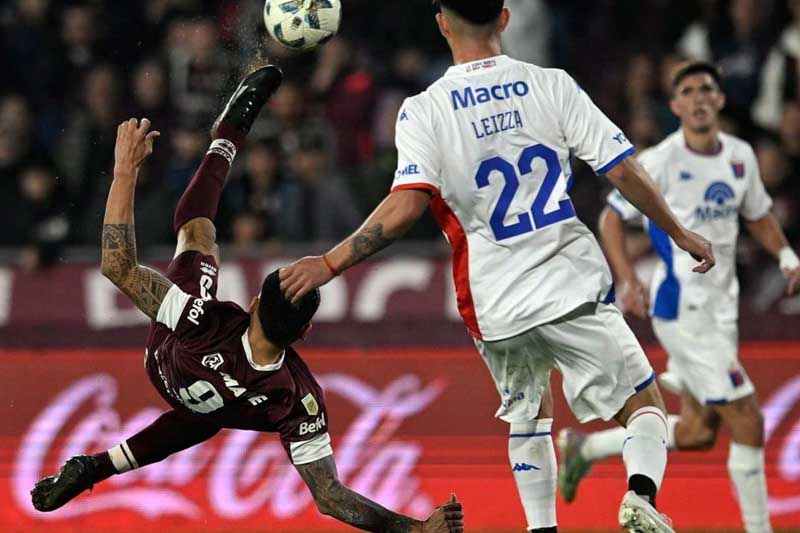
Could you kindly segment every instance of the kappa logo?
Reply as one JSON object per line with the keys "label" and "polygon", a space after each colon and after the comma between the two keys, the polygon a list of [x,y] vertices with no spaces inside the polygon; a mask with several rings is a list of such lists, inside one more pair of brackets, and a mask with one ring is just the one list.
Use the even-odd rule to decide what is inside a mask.
{"label": "kappa logo", "polygon": [[401,112],[399,119],[399,122],[407,121],[411,119],[410,118],[406,110],[404,108]]}
{"label": "kappa logo", "polygon": [[534,471],[541,470],[540,468],[530,464],[522,462],[524,463],[515,463],[515,464],[512,470],[514,472]]}
{"label": "kappa logo", "polygon": [[202,360],[202,365],[206,367],[210,368],[214,370],[218,370],[221,365],[223,364],[224,360],[220,353],[217,353],[204,356]]}
{"label": "kappa logo", "polygon": [[301,399],[301,402],[310,416],[314,416],[318,414],[319,410],[319,405],[313,395],[310,393]]}

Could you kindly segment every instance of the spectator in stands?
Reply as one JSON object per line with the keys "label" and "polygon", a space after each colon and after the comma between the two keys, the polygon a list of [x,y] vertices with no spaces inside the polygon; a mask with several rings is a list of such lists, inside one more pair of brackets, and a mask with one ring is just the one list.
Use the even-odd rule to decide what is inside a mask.
{"label": "spectator in stands", "polygon": [[15,201],[13,207],[4,213],[6,222],[11,225],[10,235],[16,242],[12,243],[24,246],[21,256],[21,264],[26,270],[48,265],[55,261],[68,237],[70,224],[67,214],[67,201],[52,169],[44,164],[33,164],[23,170],[20,177],[19,188],[14,197]]}
{"label": "spectator in stands", "polygon": [[800,102],[788,102],[784,107],[780,127],[781,142],[789,159],[789,165],[791,174],[795,176],[800,175]]}
{"label": "spectator in stands", "polygon": [[343,37],[337,37],[328,42],[320,51],[317,65],[310,82],[311,91],[321,102],[324,115],[335,133],[338,164],[347,170],[367,162],[374,156],[374,141],[372,137],[372,129],[377,99],[377,88],[375,79],[369,71],[357,65],[355,59],[356,55],[350,44]]}
{"label": "spectator in stands", "polygon": [[750,109],[758,93],[758,87],[761,70],[769,48],[771,36],[765,26],[771,12],[771,2],[754,0],[730,0],[726,16],[720,16],[712,23],[697,23],[689,27],[677,46],[680,53],[694,59],[699,59],[716,63],[721,69],[723,89],[727,97],[725,114],[733,118],[743,129],[739,133],[749,133],[751,124]]}
{"label": "spectator in stands", "polygon": [[780,126],[784,102],[792,100],[800,102],[800,0],[789,0],[788,4],[792,17],[792,23],[784,30],[779,39],[770,52],[762,73],[759,95],[752,110],[754,120],[760,127],[776,132]]}
{"label": "spectator in stands", "polygon": [[790,174],[789,162],[783,150],[777,142],[770,140],[765,140],[758,143],[756,153],[759,163],[760,173],[765,186],[774,202],[773,211],[780,222],[790,242],[796,242],[800,236],[800,191],[797,186],[798,180],[793,178]]}
{"label": "spectator in stands", "polygon": [[326,143],[324,137],[318,133],[308,133],[301,138],[297,151],[290,156],[291,173],[286,185],[284,209],[284,215],[281,219],[281,232],[290,242],[303,241],[334,241],[343,237],[356,229],[361,222],[361,216],[354,199],[344,180],[333,170],[331,154],[325,151]]}
{"label": "spectator in stands", "polygon": [[504,53],[515,59],[544,67],[551,66],[550,53],[550,38],[552,25],[547,4],[544,0],[506,0],[506,5],[513,14],[508,26],[502,36]]}
{"label": "spectator in stands", "polygon": [[[223,227],[232,228],[233,232],[232,239],[237,242],[234,220],[238,220],[238,213],[246,212],[260,218],[259,233],[263,239],[273,239],[279,237],[279,221],[283,216],[284,201],[283,196],[284,188],[281,172],[281,151],[277,142],[269,139],[261,139],[248,143],[244,156],[244,174],[236,178],[230,178],[225,190],[218,219]],[[222,235],[227,241],[231,238],[227,235]]]}
{"label": "spectator in stands", "polygon": [[61,31],[61,44],[59,48],[61,55],[55,66],[62,70],[61,91],[69,98],[76,98],[81,88],[80,82],[91,69],[96,65],[100,58],[97,40],[97,30],[98,26],[95,20],[95,12],[92,6],[87,4],[76,4],[66,7],[63,12]]}

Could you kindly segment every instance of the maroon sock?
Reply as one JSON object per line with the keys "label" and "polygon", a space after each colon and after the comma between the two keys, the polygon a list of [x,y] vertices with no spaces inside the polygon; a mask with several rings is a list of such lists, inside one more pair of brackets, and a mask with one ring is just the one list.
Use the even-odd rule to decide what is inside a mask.
{"label": "maroon sock", "polygon": [[118,473],[112,461],[108,452],[106,451],[94,455],[93,457],[98,461],[99,469],[95,478],[95,483],[100,482]]}
{"label": "maroon sock", "polygon": [[238,149],[242,146],[246,135],[222,122],[217,128],[217,135],[187,188],[178,202],[174,217],[174,231],[179,231],[182,226],[191,220],[197,218],[207,218],[214,221],[216,217],[220,198],[223,190],[228,172]]}

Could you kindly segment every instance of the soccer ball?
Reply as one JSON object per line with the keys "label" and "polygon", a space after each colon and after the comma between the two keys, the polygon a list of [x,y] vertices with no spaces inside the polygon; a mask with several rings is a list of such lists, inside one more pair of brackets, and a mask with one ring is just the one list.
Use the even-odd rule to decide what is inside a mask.
{"label": "soccer ball", "polygon": [[341,17],[341,5],[340,0],[266,0],[264,8],[264,18],[267,30],[273,38],[286,47],[298,50],[310,50],[322,44],[335,35],[339,28]]}

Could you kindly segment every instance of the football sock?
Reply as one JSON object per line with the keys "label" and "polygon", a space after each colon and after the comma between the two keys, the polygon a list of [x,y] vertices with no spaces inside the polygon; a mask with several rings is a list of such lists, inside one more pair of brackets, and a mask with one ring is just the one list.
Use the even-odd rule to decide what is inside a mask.
{"label": "football sock", "polygon": [[645,407],[636,411],[629,417],[622,449],[622,453],[627,472],[629,483],[629,489],[639,495],[648,499],[655,506],[655,495],[662,482],[667,461],[667,451],[666,444],[668,431],[666,417],[657,407]]}
{"label": "football sock", "polygon": [[213,140],[206,155],[178,203],[174,217],[174,228],[176,232],[186,223],[195,218],[207,218],[213,221],[217,214],[218,206],[227,175],[238,150],[244,142],[245,137],[241,132],[223,123],[217,127],[217,138]]}
{"label": "football sock", "polygon": [[557,462],[551,432],[553,419],[541,419],[523,423],[512,423],[510,427],[509,444],[509,456],[513,474],[528,523],[528,529],[532,531],[552,532],[556,531],[556,508]]}
{"label": "football sock", "polygon": [[[596,461],[621,454],[627,431],[626,428],[619,427],[611,429],[588,434],[581,448],[580,453],[585,460],[592,461]],[[676,450],[675,435],[674,431],[677,424],[680,420],[680,416],[674,415],[668,415],[667,420],[668,429],[667,448],[670,450]]]}
{"label": "football sock", "polygon": [[768,507],[767,486],[765,472],[765,456],[763,447],[753,447],[731,442],[728,460],[728,471],[737,496],[746,532],[751,533],[771,533],[772,529],[770,524]]}
{"label": "football sock", "polygon": [[172,454],[201,443],[214,436],[221,428],[173,410],[162,415],[151,424],[133,436],[107,451],[95,456],[101,462],[101,470],[105,475],[102,480],[114,474],[121,473],[161,461]]}

